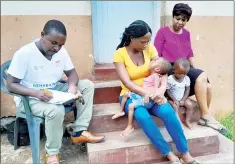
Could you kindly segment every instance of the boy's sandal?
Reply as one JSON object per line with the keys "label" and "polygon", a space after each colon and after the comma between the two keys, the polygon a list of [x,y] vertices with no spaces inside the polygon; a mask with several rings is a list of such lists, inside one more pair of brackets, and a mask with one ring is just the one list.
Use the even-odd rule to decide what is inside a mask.
{"label": "boy's sandal", "polygon": [[226,135],[228,132],[226,128],[222,126],[220,129],[218,129],[210,125],[211,124],[219,124],[217,123],[212,123],[207,119],[201,117],[200,119],[204,121],[204,123],[201,123],[199,120],[198,124],[202,126],[206,126],[211,128],[217,131],[223,135]]}

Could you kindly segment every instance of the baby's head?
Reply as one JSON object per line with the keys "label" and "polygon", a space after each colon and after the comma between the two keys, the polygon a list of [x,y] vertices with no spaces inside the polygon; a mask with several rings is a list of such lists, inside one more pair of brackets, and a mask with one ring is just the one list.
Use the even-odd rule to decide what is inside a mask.
{"label": "baby's head", "polygon": [[156,73],[161,75],[165,75],[166,74],[170,71],[172,67],[170,63],[170,62],[165,59],[161,57],[157,58],[151,61],[149,65],[149,71],[152,73]]}
{"label": "baby's head", "polygon": [[184,58],[180,58],[176,60],[173,67],[173,70],[175,78],[180,80],[184,78],[187,74],[190,68],[190,64],[188,60]]}

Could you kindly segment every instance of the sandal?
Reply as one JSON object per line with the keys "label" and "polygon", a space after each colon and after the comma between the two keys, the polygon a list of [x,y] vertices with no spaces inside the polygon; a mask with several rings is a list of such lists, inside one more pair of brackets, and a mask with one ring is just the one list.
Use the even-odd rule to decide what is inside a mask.
{"label": "sandal", "polygon": [[179,160],[175,160],[177,161],[173,161],[169,164],[184,164]]}
{"label": "sandal", "polygon": [[205,126],[209,127],[217,131],[223,135],[225,136],[228,132],[226,128],[224,127],[220,127],[222,128],[218,129],[210,125],[211,124],[219,124],[217,123],[212,123],[207,119],[201,117],[200,119],[204,121],[204,123],[198,122],[198,125]]}
{"label": "sandal", "polygon": [[180,160],[182,163],[182,164],[201,164],[197,161],[195,160],[197,159],[194,159],[191,161],[187,163],[185,163],[183,159],[181,157]]}
{"label": "sandal", "polygon": [[191,161],[186,164],[199,164],[201,163],[197,162],[195,159]]}

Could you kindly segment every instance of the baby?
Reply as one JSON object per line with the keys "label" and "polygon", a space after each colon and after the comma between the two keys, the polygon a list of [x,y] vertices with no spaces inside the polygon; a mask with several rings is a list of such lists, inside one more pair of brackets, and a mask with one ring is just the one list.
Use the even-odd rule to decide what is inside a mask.
{"label": "baby", "polygon": [[[123,100],[122,98],[120,112],[116,114],[111,119],[115,119],[125,115],[124,108],[126,102],[129,97],[132,101],[132,102],[128,107],[128,125],[126,129],[121,133],[121,136],[126,136],[130,134],[134,129],[133,125],[134,109],[140,106],[143,106],[148,109],[152,108],[155,103],[153,100],[149,99],[149,97],[147,96],[142,96],[132,92],[128,92],[123,95]],[[143,87],[145,89],[151,92],[158,89],[161,83],[161,77],[162,75],[166,75],[170,70],[171,69],[171,65],[168,61],[163,58],[158,58],[156,59],[151,61],[149,65],[149,70],[150,74],[148,77],[144,78]],[[166,98],[164,101],[166,102]]]}
{"label": "baby", "polygon": [[[168,77],[167,88],[166,94],[169,99],[169,102],[174,109],[177,114],[178,119],[179,118],[178,109],[181,107],[185,107],[186,111],[185,125],[190,129],[192,129],[192,125],[190,123],[190,119],[192,115],[193,112],[192,107],[192,100],[187,97],[189,97],[190,89],[190,80],[187,75],[188,71],[189,73],[190,65],[187,59],[181,58],[177,60],[176,60],[173,67],[173,75],[171,75]],[[181,124],[182,126],[182,121]]]}

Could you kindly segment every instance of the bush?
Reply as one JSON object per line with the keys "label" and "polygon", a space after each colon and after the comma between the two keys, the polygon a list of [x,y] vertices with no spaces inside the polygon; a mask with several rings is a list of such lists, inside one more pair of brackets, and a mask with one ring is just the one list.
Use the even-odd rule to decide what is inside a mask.
{"label": "bush", "polygon": [[229,113],[224,115],[218,115],[218,113],[215,117],[215,119],[219,122],[224,126],[227,128],[228,132],[227,136],[226,134],[227,139],[228,137],[229,139],[234,141],[234,131],[233,133],[234,127],[234,113],[232,112]]}

